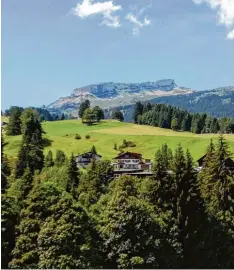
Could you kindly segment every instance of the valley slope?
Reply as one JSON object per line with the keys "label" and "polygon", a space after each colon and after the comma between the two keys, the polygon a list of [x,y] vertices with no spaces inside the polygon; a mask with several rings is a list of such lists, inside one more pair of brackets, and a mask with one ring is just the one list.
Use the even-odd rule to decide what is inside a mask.
{"label": "valley slope", "polygon": [[[174,150],[180,142],[184,148],[188,148],[195,160],[202,156],[205,152],[211,137],[216,141],[218,137],[218,135],[207,134],[201,135],[185,132],[177,132],[167,129],[163,129],[155,127],[145,126],[141,125],[141,126],[130,123],[123,123],[113,120],[105,120],[93,126],[87,126],[76,120],[63,120],[65,121],[44,122],[42,125],[45,132],[46,144],[44,152],[47,153],[50,149],[55,154],[58,149],[62,150],[68,155],[82,153],[91,149],[94,144],[98,152],[102,155],[103,159],[111,159],[119,152],[114,149],[114,144],[121,145],[124,139],[129,140],[135,143],[136,147],[123,149],[125,150],[142,153],[144,157],[154,159],[155,153],[161,146],[162,144],[166,143]],[[6,145],[4,148],[5,153],[10,157],[16,159],[22,136],[5,136]],[[234,156],[234,135],[225,135],[231,151]],[[82,138],[79,140],[74,139],[76,134],[79,134]],[[90,135],[90,140],[84,137],[88,134]]]}

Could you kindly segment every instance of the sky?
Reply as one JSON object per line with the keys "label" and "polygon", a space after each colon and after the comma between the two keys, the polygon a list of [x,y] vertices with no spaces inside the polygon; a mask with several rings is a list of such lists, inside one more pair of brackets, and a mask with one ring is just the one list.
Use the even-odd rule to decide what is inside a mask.
{"label": "sky", "polygon": [[175,79],[178,86],[189,87],[196,90],[212,89],[217,87],[234,85],[234,0],[113,0],[42,0],[38,1],[26,0],[2,0],[2,108],[5,109],[12,105],[25,106],[38,106],[47,105],[61,97],[70,95],[73,89],[91,84],[105,82],[135,82],[156,81],[162,79]]}

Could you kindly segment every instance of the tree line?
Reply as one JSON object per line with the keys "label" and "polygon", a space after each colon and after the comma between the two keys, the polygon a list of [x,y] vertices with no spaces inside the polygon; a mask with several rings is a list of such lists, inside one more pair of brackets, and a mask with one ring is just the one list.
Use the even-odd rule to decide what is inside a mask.
{"label": "tree line", "polygon": [[73,119],[72,115],[65,115],[64,113],[58,114],[50,113],[47,109],[30,107],[31,108],[26,108],[15,106],[11,106],[9,109],[5,110],[4,115],[5,116],[9,117],[9,122],[7,126],[6,131],[7,135],[13,136],[22,134],[21,133],[21,122],[22,124],[21,116],[24,111],[25,110],[29,109],[33,109],[38,115],[39,120],[40,122],[47,121],[55,121],[69,119]]}
{"label": "tree line", "polygon": [[186,131],[198,134],[205,133],[234,133],[234,120],[231,118],[217,118],[210,116],[205,113],[189,113],[189,112],[170,105],[145,103],[137,102],[135,105],[133,116],[134,123],[154,126],[169,129],[176,131]]}
{"label": "tree line", "polygon": [[[90,101],[88,100],[84,100],[86,101],[81,102],[80,107],[79,105],[78,115],[81,120],[82,118],[82,123],[87,123],[85,124],[91,125],[96,122],[98,122],[102,119],[104,119],[104,111],[98,106],[93,106],[95,107],[91,108]],[[112,114],[112,119],[116,119],[122,122],[124,119],[123,113],[118,109],[116,109]]]}
{"label": "tree line", "polygon": [[[27,109],[22,114],[22,141],[15,165],[11,167],[4,153],[4,137],[2,141],[2,221],[2,268],[22,269],[37,268],[43,269],[116,268],[120,269],[161,268],[234,268],[234,174],[224,163],[231,156],[229,147],[222,135],[215,145],[212,140],[207,148],[203,169],[198,172],[189,151],[178,145],[174,153],[166,144],[156,151],[152,177],[141,179],[124,175],[119,179],[113,179],[113,169],[109,161],[92,162],[85,172],[78,170],[74,155],[68,157],[59,149],[54,156],[50,150],[45,157],[43,151],[43,132],[38,115],[33,109]],[[92,151],[97,151],[93,146]]]}

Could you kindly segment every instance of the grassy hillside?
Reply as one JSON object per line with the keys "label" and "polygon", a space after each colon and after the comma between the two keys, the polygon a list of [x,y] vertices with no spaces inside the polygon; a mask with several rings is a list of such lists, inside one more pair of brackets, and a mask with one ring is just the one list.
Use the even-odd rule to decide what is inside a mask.
{"label": "grassy hillside", "polygon": [[[91,126],[87,126],[76,120],[69,120],[65,121],[47,122],[42,124],[48,144],[45,148],[45,154],[51,149],[55,153],[57,149],[63,150],[68,156],[73,152],[75,155],[90,150],[91,146],[94,144],[98,152],[102,155],[104,159],[111,159],[119,152],[113,149],[115,143],[119,146],[124,139],[133,141],[137,146],[128,150],[142,153],[147,158],[153,158],[156,151],[163,143],[167,143],[173,150],[180,142],[184,148],[189,148],[194,158],[197,159],[204,153],[211,137],[212,138],[217,141],[218,135],[198,135],[186,132],[175,132],[171,130],[147,126],[141,126],[130,123],[122,123],[112,120],[106,120],[96,125]],[[5,153],[14,158],[17,156],[17,152],[21,141],[21,136],[7,137],[5,139],[7,144],[5,148]],[[225,135],[225,136],[234,155],[234,135]],[[80,134],[82,138],[81,140],[75,140],[75,134]],[[90,139],[85,139],[85,135],[90,134]]]}

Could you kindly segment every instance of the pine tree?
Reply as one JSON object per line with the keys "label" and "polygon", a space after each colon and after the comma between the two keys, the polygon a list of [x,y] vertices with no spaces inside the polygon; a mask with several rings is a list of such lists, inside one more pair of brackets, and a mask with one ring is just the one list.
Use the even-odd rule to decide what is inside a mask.
{"label": "pine tree", "polygon": [[7,135],[12,135],[10,136],[19,135],[21,134],[21,119],[22,109],[18,107],[12,107],[11,110],[9,121],[6,131]]}
{"label": "pine tree", "polygon": [[8,269],[8,264],[11,260],[12,258],[12,251],[14,247],[15,243],[15,226],[17,222],[18,215],[16,207],[14,207],[14,198],[10,197],[5,194],[4,193],[1,197],[1,269]]}
{"label": "pine tree", "polygon": [[194,253],[196,250],[196,246],[194,243],[196,239],[199,226],[202,220],[201,218],[203,214],[199,193],[196,171],[195,171],[192,158],[188,150],[185,157],[183,150],[182,145],[179,145],[176,150],[174,157],[173,168],[173,176],[175,183],[176,187],[175,198],[176,208],[174,212],[176,220],[176,224],[178,227],[178,239],[181,245],[182,249],[182,259],[183,257],[182,267],[188,268],[192,267],[196,263],[196,259],[194,262]]}
{"label": "pine tree", "polygon": [[43,168],[44,164],[43,146],[42,133],[43,133],[40,121],[39,122],[39,117],[36,111],[32,109],[25,109],[21,117],[22,123],[21,127],[22,135],[22,142],[18,154],[16,165],[16,175],[18,178],[22,176],[24,172],[24,170],[28,167],[32,174],[34,174],[35,170],[39,170],[39,171]]}
{"label": "pine tree", "polygon": [[155,214],[153,207],[146,202],[137,197],[137,189],[134,183],[136,179],[124,176],[117,180],[107,194],[102,197],[94,207],[94,211],[98,226],[99,231],[104,241],[103,249],[106,257],[104,268],[117,269],[138,269],[165,268],[176,267],[177,255],[167,240],[163,231],[165,230],[164,223],[160,223]]}
{"label": "pine tree", "polygon": [[74,197],[76,197],[77,190],[79,183],[79,174],[77,165],[76,160],[73,154],[72,155],[70,159],[68,171],[68,178],[67,189],[66,189],[69,193],[73,194]]}
{"label": "pine tree", "polygon": [[97,153],[95,146],[93,145],[90,152],[94,154],[98,154]]}
{"label": "pine tree", "polygon": [[140,102],[136,102],[134,110],[133,117],[134,123],[138,123],[138,119],[137,119],[139,115],[142,115],[143,109],[143,104]]}
{"label": "pine tree", "polygon": [[209,145],[208,152],[204,165],[199,177],[201,184],[201,193],[205,201],[208,212],[220,220],[224,226],[228,226],[234,231],[234,223],[233,218],[234,212],[234,177],[233,172],[225,165],[229,157],[230,159],[230,154],[227,143],[222,135],[219,137],[219,141],[215,151],[213,149],[213,145]]}
{"label": "pine tree", "polygon": [[66,159],[65,153],[63,151],[59,150],[57,150],[56,153],[55,162],[54,162],[56,166],[60,167],[61,166],[65,163]]}
{"label": "pine tree", "polygon": [[53,158],[53,154],[51,150],[49,150],[46,157],[45,162],[45,167],[52,167],[54,164]]}

